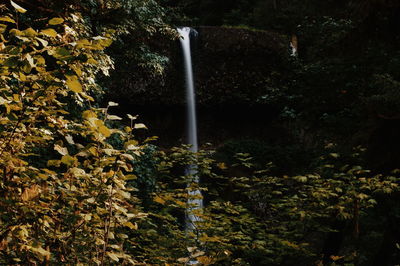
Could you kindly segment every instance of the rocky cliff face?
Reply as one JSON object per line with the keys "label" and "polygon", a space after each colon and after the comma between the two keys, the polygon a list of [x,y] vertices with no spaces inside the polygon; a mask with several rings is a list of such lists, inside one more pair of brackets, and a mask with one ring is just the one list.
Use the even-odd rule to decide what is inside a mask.
{"label": "rocky cliff face", "polygon": [[[228,139],[235,138],[260,138],[265,139],[266,134],[271,138],[284,136],[281,128],[276,128],[271,123],[277,116],[276,103],[270,104],[276,93],[281,93],[280,87],[285,79],[285,72],[289,66],[288,62],[289,50],[287,38],[276,33],[238,28],[212,27],[198,27],[198,37],[192,39],[192,54],[198,111],[199,139],[201,143],[209,142],[218,145]],[[116,68],[117,79],[110,80],[108,100],[112,100],[120,103],[120,113],[140,114],[140,121],[148,125],[150,129],[145,135],[152,135],[163,136],[159,143],[163,146],[176,145],[185,141],[185,91],[182,56],[179,41],[165,41],[161,45],[167,49],[170,60],[164,77],[154,76],[139,69]]]}
{"label": "rocky cliff face", "polygon": [[278,86],[278,82],[283,78],[281,73],[284,72],[286,58],[288,53],[288,43],[286,38],[278,34],[264,31],[254,31],[246,29],[236,28],[206,27],[202,27],[198,29],[199,31],[199,38],[194,50],[194,68],[196,79],[196,85],[198,97],[198,101],[201,105],[238,104],[254,104],[260,101],[262,97]]}
{"label": "rocky cliff face", "polygon": [[[288,53],[288,42],[287,38],[276,33],[238,28],[216,27],[200,27],[196,29],[199,33],[198,37],[192,40],[192,44],[195,81],[198,104],[203,106],[226,104],[253,104],[276,87],[278,82],[283,78],[281,73],[284,69]],[[116,69],[119,78],[116,82],[111,81],[109,98],[131,105],[155,105],[160,106],[183,105],[185,100],[184,93],[183,67],[179,43],[172,41],[165,41],[163,46],[168,48],[168,56],[170,60],[164,77],[154,76],[140,69],[135,68],[129,69]]]}

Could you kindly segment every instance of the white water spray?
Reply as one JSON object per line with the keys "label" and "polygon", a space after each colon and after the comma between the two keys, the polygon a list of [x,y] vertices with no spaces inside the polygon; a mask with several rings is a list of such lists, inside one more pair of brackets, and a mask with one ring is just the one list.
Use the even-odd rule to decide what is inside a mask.
{"label": "white water spray", "polygon": [[[182,48],[184,60],[186,87],[187,115],[187,125],[188,143],[192,152],[198,152],[197,127],[196,117],[195,94],[192,65],[190,45],[190,33],[195,31],[188,27],[178,28],[178,31],[181,37],[180,41]],[[193,190],[189,190],[188,205],[189,206],[186,217],[186,230],[193,231],[196,229],[196,223],[202,219],[193,212],[200,211],[203,207],[203,203],[201,191],[197,189]],[[197,175],[196,165],[192,165],[188,167],[186,174],[193,179],[196,184],[200,181]]]}

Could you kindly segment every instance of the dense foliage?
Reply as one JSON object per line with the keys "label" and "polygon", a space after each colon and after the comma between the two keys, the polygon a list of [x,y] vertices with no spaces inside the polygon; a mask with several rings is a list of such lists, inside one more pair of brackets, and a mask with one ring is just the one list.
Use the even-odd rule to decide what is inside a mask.
{"label": "dense foliage", "polygon": [[[274,104],[282,104],[281,121],[290,124],[298,143],[287,148],[252,140],[229,143],[215,152],[211,148],[194,154],[185,146],[164,150],[149,143],[156,138],[142,138],[146,126],[129,113],[124,118],[111,114],[118,103],[108,102],[101,107],[100,97],[110,82],[119,85],[119,75],[125,75],[124,70],[99,81],[99,75],[108,76],[116,63],[118,69],[139,68],[137,79],[162,74],[166,59],[157,40],[174,39],[177,35],[168,22],[184,18],[166,12],[171,9],[153,0],[118,0],[78,1],[21,0],[0,5],[0,263],[6,265],[110,265],[131,264],[174,265],[195,262],[205,265],[305,265],[389,265],[400,259],[397,235],[400,216],[398,201],[400,184],[395,164],[383,164],[384,174],[369,169],[363,148],[350,149],[341,143],[337,146],[329,141],[360,129],[346,125],[360,118],[368,107],[378,118],[388,120],[397,119],[398,107],[397,53],[392,46],[367,42],[360,54],[354,58],[345,52],[336,57],[331,54],[355,31],[364,36],[369,20],[378,21],[380,13],[389,21],[394,18],[387,8],[399,9],[396,1],[352,1],[352,14],[346,18],[342,3],[309,1],[303,6],[301,1],[233,1],[228,4],[219,1],[188,1],[177,5],[195,16],[193,21],[217,25],[223,24],[255,26],[261,28],[274,25],[273,29],[300,35],[300,58],[291,60],[285,85],[272,91],[278,91]],[[187,230],[184,217],[193,212],[201,218],[193,230]],[[197,190],[203,191],[205,208],[195,209],[191,204]],[[201,183],[193,182],[194,177],[185,170],[194,164]],[[306,134],[312,134],[313,145],[307,145]],[[199,2],[208,13],[192,7]],[[364,67],[365,62],[376,62],[374,66]],[[258,100],[267,105],[269,96]],[[382,64],[388,62],[390,67],[383,69]],[[317,120],[321,128],[314,130]]]}

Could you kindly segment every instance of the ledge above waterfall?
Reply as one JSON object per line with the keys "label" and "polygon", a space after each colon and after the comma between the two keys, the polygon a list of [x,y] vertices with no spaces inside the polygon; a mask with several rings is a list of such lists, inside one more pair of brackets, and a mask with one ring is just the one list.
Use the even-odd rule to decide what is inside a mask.
{"label": "ledge above waterfall", "polygon": [[284,55],[287,51],[289,42],[287,37],[274,32],[238,27],[225,27],[201,26],[196,28],[199,32],[199,37],[201,44],[201,49],[205,49],[212,52],[219,53],[231,53],[250,54],[254,53],[259,54],[267,54]]}

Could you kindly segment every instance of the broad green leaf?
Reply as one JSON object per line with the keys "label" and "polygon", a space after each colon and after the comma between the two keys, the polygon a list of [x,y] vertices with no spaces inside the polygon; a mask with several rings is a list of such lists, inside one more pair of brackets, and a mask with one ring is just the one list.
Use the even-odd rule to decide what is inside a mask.
{"label": "broad green leaf", "polygon": [[59,17],[56,17],[49,20],[49,22],[50,25],[56,25],[60,24],[64,22],[64,19]]}

